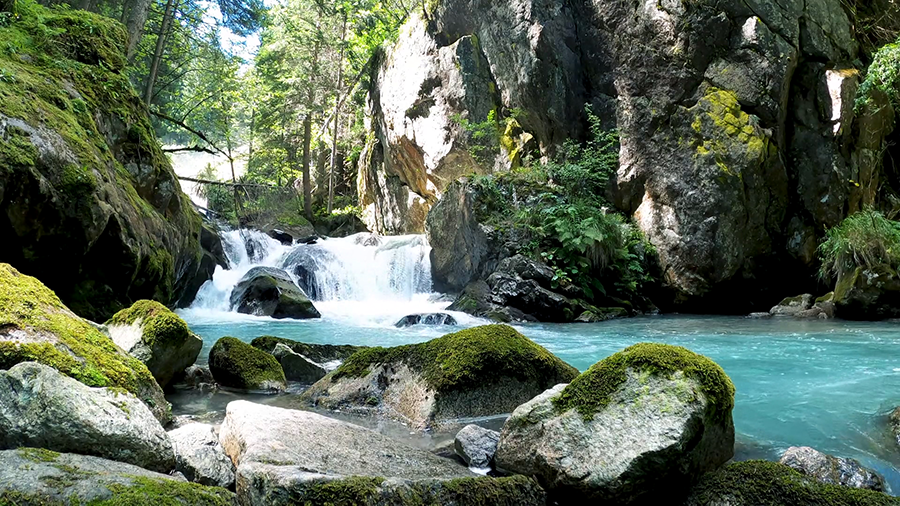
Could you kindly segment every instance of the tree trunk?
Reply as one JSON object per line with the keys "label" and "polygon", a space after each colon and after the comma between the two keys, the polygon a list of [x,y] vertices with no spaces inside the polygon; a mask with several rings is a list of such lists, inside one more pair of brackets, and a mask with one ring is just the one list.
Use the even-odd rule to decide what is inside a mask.
{"label": "tree trunk", "polygon": [[176,0],[167,0],[164,16],[157,38],[156,46],[146,86],[144,97],[144,101],[149,108],[153,95],[153,91],[158,74],[159,67],[163,54],[169,31],[174,15],[174,11],[177,9]]}
{"label": "tree trunk", "polygon": [[339,116],[341,103],[341,92],[343,85],[343,63],[347,23],[347,14],[344,10],[343,17],[340,54],[338,65],[338,72],[337,95],[335,99],[335,105],[333,127],[333,133],[331,157],[331,165],[329,175],[329,189],[327,207],[327,213],[330,215],[333,209],[334,185],[334,179],[337,161],[337,143],[339,134],[340,120]]}
{"label": "tree trunk", "polygon": [[126,49],[126,54],[129,62],[132,62],[141,39],[149,11],[151,0],[134,0],[127,18],[126,25],[126,29],[128,36],[128,43]]}
{"label": "tree trunk", "polygon": [[310,174],[310,148],[312,133],[312,113],[308,112],[304,118],[303,127],[303,149],[302,172],[302,178],[304,202],[304,212],[308,220],[312,221],[313,217],[312,210],[312,196]]}

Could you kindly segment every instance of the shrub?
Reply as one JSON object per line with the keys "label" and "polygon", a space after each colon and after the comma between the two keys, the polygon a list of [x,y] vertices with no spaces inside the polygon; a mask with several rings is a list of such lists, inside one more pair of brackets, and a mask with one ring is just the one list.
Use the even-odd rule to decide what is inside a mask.
{"label": "shrub", "polygon": [[887,219],[882,213],[872,209],[867,209],[847,217],[840,225],[829,230],[824,241],[819,247],[819,253],[822,263],[820,274],[823,279],[836,279],[860,267],[871,269],[879,265],[887,265],[893,268],[900,266],[900,222]]}
{"label": "shrub", "polygon": [[856,104],[857,109],[869,103],[873,89],[877,89],[886,94],[895,108],[900,108],[900,38],[895,42],[881,47],[875,54],[872,62],[867,71],[865,79],[860,87]]}

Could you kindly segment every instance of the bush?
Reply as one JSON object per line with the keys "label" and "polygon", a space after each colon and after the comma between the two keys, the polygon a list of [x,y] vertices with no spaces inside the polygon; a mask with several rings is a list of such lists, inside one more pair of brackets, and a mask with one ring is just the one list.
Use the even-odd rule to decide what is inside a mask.
{"label": "bush", "polygon": [[860,87],[856,104],[857,109],[865,105],[869,102],[873,90],[878,89],[886,94],[895,108],[900,108],[900,38],[895,42],[881,47],[875,54],[872,63],[868,69],[865,79]]}
{"label": "bush", "polygon": [[820,274],[823,279],[835,279],[853,271],[858,267],[872,269],[879,265],[886,265],[892,268],[900,267],[900,222],[887,219],[882,213],[872,209],[867,209],[847,217],[840,225],[829,230],[824,241],[819,247],[819,253],[822,263]]}

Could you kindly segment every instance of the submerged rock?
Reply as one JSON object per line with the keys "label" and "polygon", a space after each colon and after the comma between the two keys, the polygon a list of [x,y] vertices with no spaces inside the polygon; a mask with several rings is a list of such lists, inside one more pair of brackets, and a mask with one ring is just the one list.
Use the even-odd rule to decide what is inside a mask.
{"label": "submerged rock", "polygon": [[197,506],[216,506],[237,505],[236,496],[227,490],[183,482],[171,476],[152,472],[133,465],[87,456],[54,452],[42,449],[22,448],[15,450],[0,451],[0,503],[19,505],[70,505],[83,504],[150,505],[179,504]]}
{"label": "submerged rock", "polygon": [[320,365],[295,352],[290,348],[283,344],[278,343],[272,353],[272,354],[280,363],[285,374],[286,380],[296,381],[306,383],[313,383],[324,377],[327,373],[326,369]]}
{"label": "submerged rock", "polygon": [[167,472],[175,468],[175,462],[171,442],[160,424],[147,407],[132,395],[124,391],[101,388],[91,388],[63,375],[51,368],[37,363],[19,363],[8,371],[0,371],[0,450],[34,445],[56,451],[92,455],[132,464],[155,471]]}
{"label": "submerged rock", "polygon": [[496,452],[500,436],[498,432],[484,428],[473,424],[466,426],[457,433],[454,440],[454,447],[456,454],[466,462],[471,468],[483,469],[491,467],[494,455]]}
{"label": "submerged rock", "polygon": [[729,464],[717,471],[705,475],[694,488],[684,506],[709,506],[713,505],[730,506],[787,505],[796,506],[884,506],[900,504],[896,498],[875,491],[822,483],[814,478],[803,474],[783,464],[763,461],[743,461]]}
{"label": "submerged rock", "polygon": [[362,413],[376,412],[385,416],[396,418],[418,429],[429,428],[450,419],[494,415],[508,412],[552,385],[572,380],[578,374],[575,369],[510,327],[503,325],[490,325],[460,331],[423,343],[390,348],[370,348],[353,355],[336,370],[318,382],[303,394],[303,398],[317,406],[330,409],[347,409]]}
{"label": "submerged rock", "polygon": [[449,325],[457,325],[456,319],[451,315],[444,313],[426,313],[424,314],[420,314],[408,315],[399,320],[395,325],[396,327],[400,328],[417,325],[430,325],[434,326]]}
{"label": "submerged rock", "polygon": [[577,504],[589,501],[607,501],[617,504],[670,502],[682,494],[705,473],[718,468],[733,456],[734,430],[731,412],[734,401],[734,387],[722,369],[709,359],[683,348],[659,344],[637,344],[599,362],[567,385],[558,385],[517,408],[502,429],[495,462],[498,469],[534,477],[559,501]]}
{"label": "submerged rock", "polygon": [[235,338],[231,337],[223,337],[217,341],[210,351],[209,356],[209,368],[216,381],[222,386],[240,389],[251,390],[282,391],[286,389],[286,381],[284,373],[280,364],[273,356]]}
{"label": "submerged rock", "polygon": [[337,363],[341,362],[361,350],[368,348],[364,346],[320,344],[305,343],[277,337],[269,336],[262,336],[254,339],[251,343],[252,346],[268,353],[273,353],[275,348],[279,344],[283,344],[289,348],[294,352],[322,365],[329,365],[326,369],[334,369],[329,364]]}
{"label": "submerged rock", "polygon": [[47,365],[88,386],[122,388],[132,393],[149,407],[154,416],[164,425],[171,418],[170,407],[152,374],[142,362],[124,352],[107,336],[69,310],[52,291],[36,279],[22,274],[7,264],[0,264],[0,369],[8,369],[21,362],[35,361]]}
{"label": "submerged rock", "polygon": [[228,405],[220,434],[220,440],[227,454],[237,465],[236,490],[242,504],[257,506],[297,504],[353,504],[382,505],[405,504],[409,497],[417,497],[425,504],[456,504],[460,506],[499,505],[545,505],[545,495],[537,484],[523,477],[501,479],[477,478],[461,465],[367,429],[312,413],[260,405],[236,400]]}
{"label": "submerged rock", "polygon": [[155,301],[143,300],[135,303],[129,308],[116,313],[111,320],[107,322],[108,333],[116,344],[146,365],[160,386],[165,388],[176,375],[180,375],[190,366],[194,364],[202,348],[202,339],[191,331],[182,319],[163,305]]}
{"label": "submerged rock", "polygon": [[790,447],[782,456],[779,462],[815,479],[826,484],[839,485],[885,492],[886,488],[884,480],[879,474],[864,467],[857,461],[853,459],[836,457],[822,453],[810,447]]}
{"label": "submerged rock", "polygon": [[234,288],[230,297],[231,307],[238,312],[262,316],[270,316],[274,318],[290,318],[297,319],[320,318],[320,314],[306,295],[293,281],[285,271],[269,267],[254,267],[242,278]]}
{"label": "submerged rock", "polygon": [[168,432],[175,453],[176,465],[175,469],[183,474],[187,480],[205,485],[229,488],[234,485],[234,465],[226,455],[218,440],[218,436],[213,426],[199,423],[192,423]]}

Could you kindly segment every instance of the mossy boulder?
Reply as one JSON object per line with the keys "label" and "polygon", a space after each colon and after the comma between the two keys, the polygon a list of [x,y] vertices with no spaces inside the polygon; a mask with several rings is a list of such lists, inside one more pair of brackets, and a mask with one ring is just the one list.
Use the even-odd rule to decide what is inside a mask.
{"label": "mossy boulder", "polygon": [[217,383],[226,387],[248,390],[283,391],[286,387],[286,381],[283,369],[275,357],[233,337],[223,337],[217,341],[210,351],[209,356],[209,368]]}
{"label": "mossy boulder", "polygon": [[615,504],[652,503],[669,503],[687,494],[687,489],[705,473],[718,468],[734,455],[734,428],[731,414],[734,403],[734,387],[722,369],[709,359],[681,347],[645,343],[632,346],[599,362],[567,385],[558,385],[517,408],[502,429],[495,462],[500,469],[537,478],[556,501],[575,504],[597,501]]}
{"label": "mossy boulder", "polygon": [[91,387],[118,387],[132,393],[145,403],[160,422],[167,423],[170,418],[170,407],[154,377],[142,362],[124,352],[107,336],[69,310],[52,291],[35,278],[21,274],[8,264],[0,264],[0,369],[8,369],[19,363],[31,361],[49,366]]}
{"label": "mossy boulder", "polygon": [[900,275],[893,269],[886,265],[878,265],[871,268],[859,267],[841,275],[837,282],[833,295],[834,312],[836,317],[851,320],[879,320],[900,317]]}
{"label": "mossy boulder", "polygon": [[161,387],[165,388],[172,380],[195,362],[202,348],[202,339],[191,331],[182,319],[160,303],[148,300],[143,300],[137,302],[127,309],[118,312],[106,323],[109,334],[116,344],[146,365]]}
{"label": "mossy boulder", "polygon": [[892,506],[900,504],[900,499],[875,491],[830,484],[824,484],[783,464],[763,461],[747,461],[732,463],[717,471],[704,476],[694,488],[685,506],[729,505],[734,506],[781,506],[785,505],[800,506]]}
{"label": "mossy boulder", "polygon": [[138,299],[155,299],[167,304],[192,299],[198,288],[197,278],[210,279],[216,264],[203,261],[204,251],[200,244],[201,218],[193,209],[156,138],[145,105],[135,93],[124,69],[126,32],[117,21],[95,14],[63,8],[45,8],[30,0],[16,2],[18,15],[0,27],[0,70],[0,139],[0,231],[4,239],[0,262],[9,262],[25,273],[39,274],[74,312],[95,321],[103,321]]}
{"label": "mossy boulder", "polygon": [[133,465],[87,456],[55,452],[33,448],[22,448],[13,450],[0,451],[0,505],[61,506],[65,505],[120,506],[176,505],[193,506],[237,506],[236,495],[223,488],[207,487],[178,480],[170,476],[149,471]]}
{"label": "mossy boulder", "polygon": [[354,354],[339,367],[304,393],[304,398],[317,406],[395,417],[419,429],[440,425],[444,420],[501,414],[512,411],[515,407],[553,385],[570,381],[578,375],[576,370],[511,327],[504,325],[488,325],[459,331],[424,343],[388,348],[370,348]]}
{"label": "mossy boulder", "polygon": [[261,336],[252,340],[251,344],[252,346],[268,353],[272,353],[277,345],[281,344],[286,346],[294,352],[320,364],[325,364],[338,361],[342,362],[357,352],[368,348],[364,346],[318,344],[306,343],[278,337],[270,336]]}
{"label": "mossy boulder", "polygon": [[280,269],[268,267],[254,267],[240,280],[231,293],[230,300],[232,308],[239,313],[251,314],[259,316],[269,316],[279,319],[287,318],[298,319],[320,318],[320,314],[306,294],[297,286],[286,272]]}

